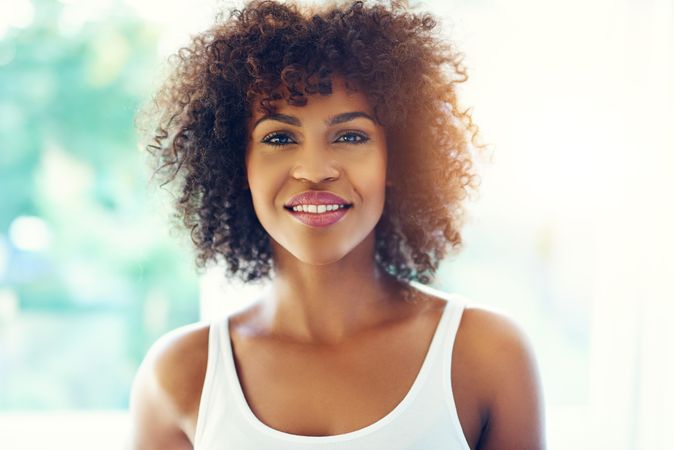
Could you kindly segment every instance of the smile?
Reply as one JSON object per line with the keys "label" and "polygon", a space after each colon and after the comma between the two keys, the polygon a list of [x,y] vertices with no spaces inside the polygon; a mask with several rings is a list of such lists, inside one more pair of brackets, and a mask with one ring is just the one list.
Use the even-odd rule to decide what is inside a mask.
{"label": "smile", "polygon": [[345,208],[351,206],[346,204],[322,204],[318,205],[307,204],[303,205],[297,205],[290,207],[293,211],[297,212],[318,213],[323,213],[336,210],[340,208]]}
{"label": "smile", "polygon": [[345,216],[351,207],[351,205],[298,205],[292,208],[288,207],[284,208],[296,219],[307,226],[316,227],[323,227],[331,225],[337,222],[343,217]]}

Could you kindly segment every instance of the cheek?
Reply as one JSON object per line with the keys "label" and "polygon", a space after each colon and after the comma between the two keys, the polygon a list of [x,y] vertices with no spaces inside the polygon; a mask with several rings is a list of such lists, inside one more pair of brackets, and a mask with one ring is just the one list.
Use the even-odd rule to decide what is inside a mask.
{"label": "cheek", "polygon": [[275,200],[275,195],[283,181],[283,175],[277,166],[266,164],[262,164],[254,159],[250,159],[247,163],[246,173],[249,187],[256,212],[259,216],[263,209]]}
{"label": "cheek", "polygon": [[360,187],[361,193],[364,200],[372,205],[379,204],[383,207],[386,185],[386,155],[379,152],[371,156],[369,161],[363,163],[358,165],[355,173],[352,174],[355,185]]}
{"label": "cheek", "polygon": [[376,168],[376,176],[373,181],[380,189],[382,193],[385,191],[385,186],[387,178],[387,152],[385,148],[379,151],[377,155]]}

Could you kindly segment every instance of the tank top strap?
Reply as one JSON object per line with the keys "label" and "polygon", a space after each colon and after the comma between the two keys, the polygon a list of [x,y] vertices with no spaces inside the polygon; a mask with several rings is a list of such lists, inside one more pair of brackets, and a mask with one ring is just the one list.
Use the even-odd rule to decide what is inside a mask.
{"label": "tank top strap", "polygon": [[435,333],[434,340],[440,341],[437,344],[437,350],[442,352],[442,367],[446,369],[451,365],[451,355],[463,312],[470,302],[467,298],[459,294],[446,292],[424,285],[417,285],[419,290],[444,299],[447,303],[445,306],[443,313]]}
{"label": "tank top strap", "polygon": [[207,363],[203,386],[200,399],[194,441],[195,448],[200,448],[200,444],[203,440],[204,430],[207,421],[206,418],[211,417],[212,411],[216,408],[215,403],[221,402],[222,386],[221,379],[223,370],[225,370],[225,362],[224,357],[228,342],[223,340],[223,332],[226,328],[228,318],[226,317],[210,321],[209,327],[208,350]]}
{"label": "tank top strap", "polygon": [[446,351],[444,353],[446,358],[450,358],[451,362],[451,355],[456,337],[465,308],[470,304],[466,298],[458,294],[445,294],[444,297],[447,301],[447,309],[446,314],[448,317],[443,333],[444,347]]}
{"label": "tank top strap", "polygon": [[451,308],[451,312],[444,338],[443,348],[442,379],[443,388],[445,394],[444,396],[450,419],[454,425],[454,429],[461,431],[460,436],[464,445],[469,448],[460,423],[452,386],[452,358],[457,335],[463,314],[466,308],[470,303],[468,299],[458,294],[448,294],[448,303],[447,307]]}

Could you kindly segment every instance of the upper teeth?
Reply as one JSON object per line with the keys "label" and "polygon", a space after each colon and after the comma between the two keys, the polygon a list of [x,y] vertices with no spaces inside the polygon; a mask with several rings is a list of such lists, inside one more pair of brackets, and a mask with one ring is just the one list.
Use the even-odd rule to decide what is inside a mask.
{"label": "upper teeth", "polygon": [[346,207],[346,205],[340,205],[336,204],[326,205],[296,205],[292,207],[293,211],[302,212],[315,213],[319,213],[317,214],[323,213],[327,211],[333,211],[337,209]]}

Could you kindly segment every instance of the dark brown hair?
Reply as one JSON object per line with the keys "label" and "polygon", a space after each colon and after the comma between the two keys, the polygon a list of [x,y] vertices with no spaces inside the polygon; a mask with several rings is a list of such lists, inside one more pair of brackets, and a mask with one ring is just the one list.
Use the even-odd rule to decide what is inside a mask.
{"label": "dark brown hair", "polygon": [[193,38],[191,44],[173,56],[173,70],[143,114],[155,130],[145,143],[155,161],[164,183],[177,183],[176,215],[189,230],[197,251],[197,267],[224,258],[229,276],[251,281],[270,277],[273,266],[270,238],[255,215],[249,190],[244,189],[247,122],[256,103],[271,111],[278,100],[303,106],[307,95],[330,95],[334,76],[344,77],[348,88],[362,91],[372,106],[378,122],[385,127],[388,144],[388,181],[384,211],[376,229],[376,263],[399,280],[430,283],[440,262],[450,248],[456,250],[461,244],[462,199],[477,185],[470,148],[478,133],[467,110],[459,109],[455,86],[467,79],[459,54],[440,36],[433,15],[412,12],[406,2],[357,2],[315,9],[271,1],[253,1],[226,16],[220,16],[213,27]]}

